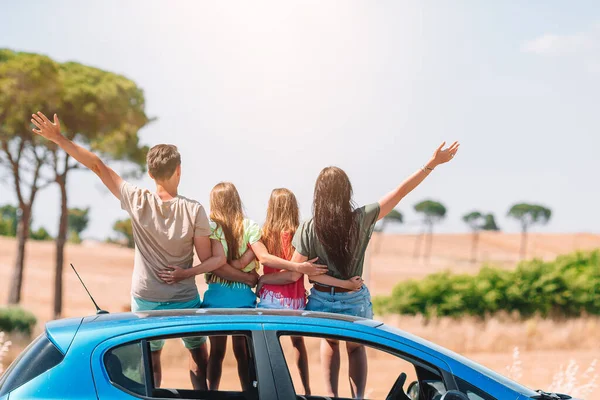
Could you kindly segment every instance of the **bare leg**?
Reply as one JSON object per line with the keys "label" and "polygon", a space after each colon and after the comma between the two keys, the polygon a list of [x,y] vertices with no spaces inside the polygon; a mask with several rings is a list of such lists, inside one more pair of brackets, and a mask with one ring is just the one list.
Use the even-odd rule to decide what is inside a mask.
{"label": "bare leg", "polygon": [[237,361],[238,367],[238,374],[240,381],[241,387],[244,392],[250,389],[250,385],[249,368],[247,348],[246,338],[242,336],[235,336],[232,338],[233,344],[233,348],[235,357]]}
{"label": "bare leg", "polygon": [[340,366],[340,360],[339,341],[328,339],[321,340],[321,363],[326,382],[325,380],[327,396],[332,397],[338,397],[339,376]]}
{"label": "bare leg", "polygon": [[292,343],[295,349],[296,360],[299,372],[306,396],[310,396],[311,392],[309,378],[308,356],[307,351],[303,337],[291,337]]}
{"label": "bare leg", "polygon": [[204,343],[198,348],[189,350],[189,359],[190,379],[194,390],[207,391],[207,369],[208,355],[206,343]]}
{"label": "bare leg", "polygon": [[222,364],[225,356],[227,341],[227,336],[210,336],[210,355],[208,361],[207,373],[208,381],[208,390],[218,390],[222,374]]}
{"label": "bare leg", "polygon": [[349,381],[352,394],[353,397],[359,399],[364,399],[368,370],[366,350],[364,346],[360,344],[347,342],[346,347],[348,355],[349,371]]}
{"label": "bare leg", "polygon": [[153,351],[151,353],[152,366],[153,372],[154,384],[155,388],[161,388],[162,373],[161,360],[160,360],[162,349],[161,350]]}

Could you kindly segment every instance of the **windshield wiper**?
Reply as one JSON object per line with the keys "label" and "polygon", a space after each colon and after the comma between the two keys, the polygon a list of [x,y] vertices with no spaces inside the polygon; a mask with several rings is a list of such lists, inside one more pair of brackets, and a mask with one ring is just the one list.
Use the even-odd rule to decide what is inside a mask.
{"label": "windshield wiper", "polygon": [[541,390],[536,390],[536,392],[540,394],[538,395],[530,397],[534,399],[547,400],[555,400],[572,399],[572,397],[568,395],[563,394],[551,393],[545,392]]}

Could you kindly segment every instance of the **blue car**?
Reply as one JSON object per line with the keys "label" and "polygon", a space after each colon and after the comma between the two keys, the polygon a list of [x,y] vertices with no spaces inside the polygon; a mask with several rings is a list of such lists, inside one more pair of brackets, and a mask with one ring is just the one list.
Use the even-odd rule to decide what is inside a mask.
{"label": "blue car", "polygon": [[[59,399],[257,399],[306,400],[331,399],[325,394],[314,390],[308,395],[297,376],[295,361],[287,338],[302,338],[307,342],[328,340],[366,345],[369,371],[377,371],[368,376],[366,397],[390,400],[448,400],[453,399],[488,400],[549,399],[571,398],[567,396],[533,391],[444,348],[377,321],[332,314],[311,312],[252,310],[201,309],[109,314],[50,321],[43,334],[36,338],[11,365],[0,379],[0,400],[44,398]],[[150,352],[150,341],[160,339],[179,341],[181,337],[243,337],[247,346],[247,370],[237,369],[241,380],[244,375],[250,384],[243,390],[222,389],[201,391],[186,387],[171,387],[163,379],[163,385],[155,385]],[[311,370],[311,382],[324,380],[319,364]],[[309,358],[318,359],[318,351],[309,351]],[[185,369],[187,359],[180,363]],[[346,383],[343,370],[341,382]]]}

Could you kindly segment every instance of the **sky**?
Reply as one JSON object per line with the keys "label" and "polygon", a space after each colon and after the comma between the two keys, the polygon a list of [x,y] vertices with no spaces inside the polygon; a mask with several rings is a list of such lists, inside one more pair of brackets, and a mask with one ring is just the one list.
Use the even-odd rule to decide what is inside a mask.
{"label": "sky", "polygon": [[[597,174],[600,169],[600,9],[596,1],[352,1],[166,1],[146,0],[66,1],[0,0],[0,47],[45,54],[60,62],[72,60],[127,76],[144,89],[148,114],[158,119],[139,132],[143,144],[173,143],[179,147],[183,158],[181,194],[198,200],[208,208],[209,190],[221,180],[236,184],[249,217],[262,223],[271,189],[284,186],[296,192],[304,219],[310,217],[314,182],[321,168],[334,164],[346,170],[353,184],[356,204],[373,203],[425,163],[440,142],[459,140],[462,148],[454,161],[440,167],[398,206],[408,224],[393,228],[397,232],[415,232],[420,228],[413,205],[426,198],[441,201],[448,209],[446,220],[435,229],[440,232],[467,232],[461,216],[473,210],[494,213],[503,231],[518,232],[519,224],[505,217],[511,205],[522,201],[541,204],[553,209],[552,221],[536,231],[600,233],[600,191]],[[91,222],[83,237],[102,239],[111,235],[113,221],[126,217],[119,204],[91,172],[74,171],[68,185],[70,207],[91,207]],[[34,227],[43,226],[55,234],[58,223],[59,189],[52,186],[39,194],[34,209]],[[1,183],[0,203],[16,201],[8,182]],[[152,188],[152,181],[146,177],[133,183]]]}

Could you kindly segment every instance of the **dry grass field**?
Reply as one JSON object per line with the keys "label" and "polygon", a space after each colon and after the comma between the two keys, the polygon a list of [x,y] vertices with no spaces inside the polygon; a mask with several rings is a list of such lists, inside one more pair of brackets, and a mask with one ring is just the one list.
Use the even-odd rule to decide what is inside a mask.
{"label": "dry grass field", "polygon": [[[514,347],[519,346],[523,372],[520,382],[534,388],[547,388],[553,380],[553,375],[574,359],[584,371],[594,359],[600,359],[600,319],[591,317],[562,321],[540,320],[517,321],[507,316],[499,316],[484,322],[473,319],[424,321],[419,317],[385,316],[385,322],[447,347],[502,373],[512,361]],[[433,254],[429,263],[412,258],[417,237],[408,235],[383,235],[374,237],[369,257],[370,273],[365,277],[373,295],[390,293],[396,282],[407,279],[418,279],[430,273],[447,269],[458,272],[476,272],[483,261],[507,268],[514,267],[518,258],[519,234],[485,233],[480,238],[480,263],[473,264],[469,262],[471,235],[436,235],[433,244]],[[129,306],[129,294],[133,256],[132,250],[112,245],[95,243],[67,246],[67,261],[74,264],[101,307],[112,312],[127,310]],[[36,314],[40,322],[38,329],[51,317],[52,301],[54,247],[52,242],[29,242],[27,253],[22,305]],[[550,259],[558,255],[576,250],[600,248],[600,235],[582,234],[565,235],[531,234],[529,256]],[[69,267],[64,273],[64,317],[93,314],[93,306]],[[383,398],[397,374],[389,374],[391,360],[373,357],[369,369],[369,397]],[[187,385],[185,351],[178,342],[167,346],[165,356],[169,370],[165,372],[165,385]],[[0,238],[0,304],[6,300],[9,280],[11,275],[16,245],[13,239]],[[312,383],[314,393],[322,393],[323,384],[319,376],[318,342],[308,342],[311,367],[317,376]],[[230,352],[225,362],[223,387],[235,387],[237,383],[234,361]],[[8,355],[9,363],[25,343],[14,337],[16,344]],[[345,380],[340,379],[341,394],[347,393]],[[201,293],[205,288],[203,279],[198,277],[197,282]],[[600,395],[598,387],[590,399]],[[289,344],[284,343],[284,348],[290,351]]]}

